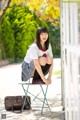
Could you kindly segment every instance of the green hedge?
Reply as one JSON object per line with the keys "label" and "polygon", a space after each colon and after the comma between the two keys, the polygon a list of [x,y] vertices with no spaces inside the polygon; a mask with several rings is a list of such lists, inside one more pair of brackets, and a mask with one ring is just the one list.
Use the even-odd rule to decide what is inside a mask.
{"label": "green hedge", "polygon": [[2,20],[0,28],[0,37],[1,35],[0,40],[0,59],[9,59],[11,63],[11,60],[15,62],[23,60],[24,57],[30,44],[35,40],[35,32],[38,26],[45,26],[49,29],[51,45],[52,45],[52,50],[55,58],[57,56],[61,57],[60,56],[60,29],[55,27],[50,23],[45,22],[40,20],[33,12],[32,14],[28,7],[24,6],[20,6],[16,7],[13,6],[12,8],[8,8]]}

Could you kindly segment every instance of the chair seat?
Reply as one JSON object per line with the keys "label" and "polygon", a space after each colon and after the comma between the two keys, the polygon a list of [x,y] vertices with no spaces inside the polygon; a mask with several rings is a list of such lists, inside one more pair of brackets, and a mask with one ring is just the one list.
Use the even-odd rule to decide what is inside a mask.
{"label": "chair seat", "polygon": [[33,79],[32,82],[32,84],[45,84],[45,82],[41,79],[36,79],[38,80]]}

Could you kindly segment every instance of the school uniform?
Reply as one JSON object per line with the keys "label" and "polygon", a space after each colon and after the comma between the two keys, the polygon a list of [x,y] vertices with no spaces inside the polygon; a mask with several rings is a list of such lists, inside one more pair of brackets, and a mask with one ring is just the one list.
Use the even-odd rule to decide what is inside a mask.
{"label": "school uniform", "polygon": [[[30,79],[32,76],[33,71],[35,70],[33,79],[40,79],[40,77],[38,73],[35,68],[33,61],[34,59],[38,59],[38,58],[43,56],[46,57],[48,55],[52,57],[53,57],[51,45],[50,43],[49,46],[47,50],[45,50],[39,49],[36,43],[33,43],[29,48],[27,51],[26,55],[22,64],[22,81],[26,81]],[[51,65],[47,64],[45,66],[41,66],[44,76],[45,75],[47,74]]]}

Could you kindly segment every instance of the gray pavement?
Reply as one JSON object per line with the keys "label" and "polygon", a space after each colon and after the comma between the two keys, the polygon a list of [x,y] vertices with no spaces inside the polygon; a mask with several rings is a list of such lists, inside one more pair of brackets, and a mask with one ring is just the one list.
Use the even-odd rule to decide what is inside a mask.
{"label": "gray pavement", "polygon": [[[4,109],[4,100],[5,96],[21,95],[25,95],[24,94],[22,87],[18,84],[21,82],[21,64],[13,64],[5,66],[0,68],[0,119],[2,119],[2,115],[6,115],[6,119],[9,120],[39,120],[64,120],[64,112],[62,111],[61,98],[61,75],[55,75],[54,73],[59,70],[61,70],[61,59],[54,59],[54,64],[52,78],[52,83],[49,87],[47,95],[47,99],[48,99],[50,105],[51,111],[50,111],[47,109],[44,110],[44,115],[41,115],[40,111],[41,107],[41,105],[40,101],[37,101],[33,103],[32,108],[31,110],[27,111],[23,111],[23,113],[17,113],[9,112]],[[38,92],[39,88],[39,87],[34,85],[33,87],[32,85],[31,91],[34,91],[34,93]],[[43,99],[42,93],[40,97]],[[31,97],[32,99],[32,96]]]}

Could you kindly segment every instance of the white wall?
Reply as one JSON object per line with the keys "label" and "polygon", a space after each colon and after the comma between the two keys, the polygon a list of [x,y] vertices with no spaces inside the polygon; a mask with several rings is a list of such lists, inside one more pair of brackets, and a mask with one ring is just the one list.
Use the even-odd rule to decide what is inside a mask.
{"label": "white wall", "polygon": [[69,3],[71,2],[64,2],[62,3],[61,1],[61,45],[62,51],[61,49],[62,59],[62,91],[63,99],[63,103],[65,110],[65,119],[68,120],[80,120],[80,45],[78,23],[78,4],[75,2]]}

